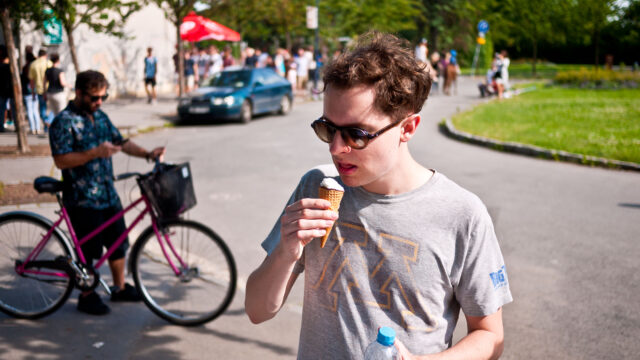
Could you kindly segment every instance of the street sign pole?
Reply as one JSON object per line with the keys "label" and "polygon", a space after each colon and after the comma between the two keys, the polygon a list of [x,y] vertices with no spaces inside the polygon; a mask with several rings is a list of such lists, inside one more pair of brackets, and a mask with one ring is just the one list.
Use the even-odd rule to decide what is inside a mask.
{"label": "street sign pole", "polygon": [[[319,25],[318,20],[319,4],[319,0],[315,0],[315,7],[307,6],[307,28],[311,29],[315,29],[315,33],[313,57],[312,61],[316,61],[318,57],[317,54],[319,54]],[[316,63],[316,67],[314,72],[313,85],[313,89],[314,97],[318,87],[319,70]]]}
{"label": "street sign pole", "polygon": [[475,76],[475,72],[479,55],[481,49],[481,45],[485,45],[485,35],[489,29],[489,23],[485,20],[480,20],[477,27],[478,31],[477,43],[474,55],[471,72],[471,77]]}
{"label": "street sign pole", "polygon": [[471,72],[471,76],[474,77],[475,75],[475,71],[477,64],[478,59],[481,45],[478,43],[475,50],[473,61]]}

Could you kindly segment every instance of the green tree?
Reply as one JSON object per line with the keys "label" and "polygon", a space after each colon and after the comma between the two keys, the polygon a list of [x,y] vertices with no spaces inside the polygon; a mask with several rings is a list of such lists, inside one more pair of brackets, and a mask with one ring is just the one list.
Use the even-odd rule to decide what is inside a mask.
{"label": "green tree", "polygon": [[240,33],[243,39],[263,45],[267,42],[279,43],[283,39],[287,50],[292,51],[294,39],[300,36],[306,36],[310,33],[306,28],[306,6],[310,2],[305,0],[281,0],[267,1],[245,0],[228,0],[214,3],[209,9],[203,11],[202,15],[212,19],[232,28]]}
{"label": "green tree", "polygon": [[79,25],[84,24],[97,33],[105,33],[124,38],[124,34],[121,30],[128,17],[135,12],[139,10],[144,3],[139,1],[107,0],[45,0],[44,3],[48,8],[52,9],[54,14],[61,22],[63,27],[66,32],[72,59],[76,72],[80,72],[75,43],[73,33]]}
{"label": "green tree", "polygon": [[332,28],[336,30],[335,34],[345,36],[355,36],[371,29],[386,32],[395,33],[406,30],[416,30],[416,18],[421,17],[422,4],[417,0],[325,0],[320,3],[321,25],[324,20],[328,33]]}
{"label": "green tree", "polygon": [[557,19],[554,9],[563,0],[540,0],[533,2],[526,0],[505,0],[495,4],[502,9],[496,12],[501,14],[502,19],[499,23],[501,27],[497,37],[502,36],[502,40],[506,37],[513,36],[524,40],[530,44],[532,52],[532,73],[535,78],[536,75],[536,65],[538,57],[538,45],[543,41],[550,43],[560,40],[558,33],[554,33],[554,25]]}
{"label": "green tree", "polygon": [[610,21],[610,18],[616,13],[617,9],[616,0],[578,0],[575,7],[576,21],[576,26],[583,30],[585,34],[589,34],[590,38],[590,43],[593,47],[594,51],[594,63],[597,68],[599,65],[599,56],[601,35],[603,30]]}
{"label": "green tree", "polygon": [[174,24],[176,32],[178,55],[178,65],[179,87],[179,97],[184,94],[185,81],[184,76],[184,54],[183,43],[180,34],[180,25],[187,14],[193,10],[196,0],[153,0],[158,6],[160,8],[164,11],[166,18]]}
{"label": "green tree", "polygon": [[42,27],[45,17],[42,6],[38,0],[24,0],[20,1],[6,0],[0,0],[0,21],[8,54],[13,86],[13,93],[15,101],[16,122],[17,144],[19,152],[24,153],[29,152],[29,148],[26,134],[27,130],[22,101],[22,91],[20,77],[20,70],[18,64],[18,60],[15,55],[15,44],[13,36],[13,31],[17,26],[12,23],[17,23],[21,20],[34,21],[38,27]]}

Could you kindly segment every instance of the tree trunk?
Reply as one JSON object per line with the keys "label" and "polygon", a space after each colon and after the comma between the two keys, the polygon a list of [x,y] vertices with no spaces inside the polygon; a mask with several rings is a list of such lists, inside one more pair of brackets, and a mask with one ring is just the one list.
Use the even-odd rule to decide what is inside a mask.
{"label": "tree trunk", "polygon": [[535,37],[533,40],[533,50],[532,69],[532,76],[535,78],[537,75],[536,67],[537,59],[537,40]]}
{"label": "tree trunk", "polygon": [[14,111],[16,115],[16,121],[15,123],[17,135],[18,149],[20,153],[25,153],[30,150],[28,144],[25,123],[24,113],[22,107],[22,93],[19,68],[15,54],[15,47],[12,30],[11,29],[11,20],[8,8],[4,8],[0,14],[0,18],[4,35],[9,58],[13,85],[15,108],[11,110]]}
{"label": "tree trunk", "polygon": [[65,31],[67,32],[67,36],[69,44],[69,47],[72,59],[76,74],[78,74],[80,71],[75,44],[73,36],[73,28],[69,26],[70,27],[65,27]]}
{"label": "tree trunk", "polygon": [[[440,48],[438,46],[439,38],[439,32],[437,27],[435,26],[430,26],[430,38],[429,45],[430,51],[436,51]],[[442,50],[439,52],[442,53]]]}
{"label": "tree trunk", "polygon": [[599,66],[599,30],[596,26],[596,28],[594,32],[594,36],[593,43],[594,41],[595,63],[596,70]]}
{"label": "tree trunk", "polygon": [[177,42],[178,58],[178,73],[179,93],[179,97],[182,97],[184,93],[184,87],[185,83],[184,74],[184,57],[183,42],[180,35],[180,25],[182,22],[182,18],[179,18],[176,27]]}

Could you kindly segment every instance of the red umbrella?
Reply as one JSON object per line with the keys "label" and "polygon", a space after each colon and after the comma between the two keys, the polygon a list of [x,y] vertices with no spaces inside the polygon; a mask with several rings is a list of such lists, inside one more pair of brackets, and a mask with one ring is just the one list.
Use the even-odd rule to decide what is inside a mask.
{"label": "red umbrella", "polygon": [[196,42],[199,41],[211,39],[221,41],[240,41],[241,38],[239,33],[207,18],[198,15],[192,10],[183,20],[182,24],[180,26],[180,35],[183,40]]}

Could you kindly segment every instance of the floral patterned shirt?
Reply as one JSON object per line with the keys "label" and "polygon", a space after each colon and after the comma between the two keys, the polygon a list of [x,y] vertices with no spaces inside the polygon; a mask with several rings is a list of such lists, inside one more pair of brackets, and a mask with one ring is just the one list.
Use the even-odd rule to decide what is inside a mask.
{"label": "floral patterned shirt", "polygon": [[[55,117],[49,131],[49,138],[52,155],[60,155],[75,152],[83,152],[98,146],[105,141],[114,142],[122,141],[122,137],[119,131],[111,122],[107,115],[99,109],[93,113],[93,122],[86,112],[80,109],[71,101],[65,109]],[[63,193],[63,202],[65,206],[70,206],[97,209],[103,209],[116,206],[121,206],[119,198],[114,186],[114,176],[111,158],[95,158],[80,166],[62,170],[63,179],[65,186]]]}

